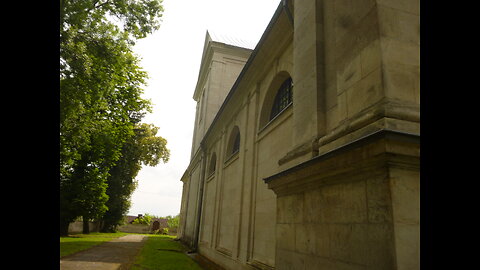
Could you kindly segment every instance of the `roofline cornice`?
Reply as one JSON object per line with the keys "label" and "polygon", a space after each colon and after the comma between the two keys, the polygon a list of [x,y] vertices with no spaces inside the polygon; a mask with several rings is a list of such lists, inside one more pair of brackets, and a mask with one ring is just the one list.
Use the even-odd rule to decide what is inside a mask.
{"label": "roofline cornice", "polygon": [[250,49],[236,46],[212,40],[207,30],[202,58],[196,87],[193,96],[194,101],[198,101],[202,91],[202,87],[209,72],[210,66],[211,65],[214,52],[220,52],[235,55],[241,56],[243,52],[247,52],[251,53],[253,51]]}
{"label": "roofline cornice", "polygon": [[270,34],[275,24],[279,18],[283,14],[284,6],[282,2],[280,2],[275,12],[255,48],[252,52],[245,65],[234,83],[232,87],[218,111],[208,129],[205,133],[201,142],[203,143],[211,132],[219,118],[229,101],[236,91],[240,83],[252,64],[255,60],[256,56]]}

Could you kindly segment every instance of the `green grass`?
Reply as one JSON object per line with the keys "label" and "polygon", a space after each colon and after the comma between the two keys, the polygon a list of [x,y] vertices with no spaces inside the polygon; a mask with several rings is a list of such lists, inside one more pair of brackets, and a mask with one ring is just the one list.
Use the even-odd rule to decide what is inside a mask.
{"label": "green grass", "polygon": [[169,270],[203,270],[198,264],[185,254],[185,247],[178,242],[172,240],[176,237],[163,235],[149,235],[149,236],[144,246],[135,261],[131,270],[141,270],[148,269],[152,270],[156,269]]}
{"label": "green grass", "polygon": [[104,242],[109,241],[122,236],[127,235],[127,233],[99,233],[93,232],[89,234],[74,234],[67,237],[60,237],[60,257],[66,256],[77,252],[83,250],[87,249],[100,244]]}

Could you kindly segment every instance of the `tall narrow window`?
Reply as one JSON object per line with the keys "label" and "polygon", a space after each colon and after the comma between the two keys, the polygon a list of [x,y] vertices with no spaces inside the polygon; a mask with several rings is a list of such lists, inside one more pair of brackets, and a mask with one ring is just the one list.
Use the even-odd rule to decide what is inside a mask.
{"label": "tall narrow window", "polygon": [[271,120],[280,113],[284,109],[288,106],[293,102],[293,82],[291,77],[284,81],[278,90],[274,100],[270,115],[269,120]]}
{"label": "tall narrow window", "polygon": [[216,155],[217,154],[213,153],[210,159],[210,162],[208,171],[207,175],[209,176],[213,175],[214,171],[215,173],[216,167]]}
{"label": "tall narrow window", "polygon": [[226,151],[226,157],[227,159],[239,152],[240,144],[240,132],[238,126],[235,126],[232,130],[230,134]]}
{"label": "tall narrow window", "polygon": [[233,154],[239,151],[240,143],[240,133],[237,133],[235,138],[233,146],[232,153]]}

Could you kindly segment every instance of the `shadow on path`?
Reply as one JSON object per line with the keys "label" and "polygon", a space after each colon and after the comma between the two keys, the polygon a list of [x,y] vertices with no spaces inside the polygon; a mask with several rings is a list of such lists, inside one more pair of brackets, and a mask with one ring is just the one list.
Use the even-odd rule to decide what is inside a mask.
{"label": "shadow on path", "polygon": [[74,254],[66,256],[60,259],[60,270],[77,270],[81,269],[98,270],[123,270],[129,269],[135,257],[143,246],[147,238],[145,235],[127,235],[113,240]]}

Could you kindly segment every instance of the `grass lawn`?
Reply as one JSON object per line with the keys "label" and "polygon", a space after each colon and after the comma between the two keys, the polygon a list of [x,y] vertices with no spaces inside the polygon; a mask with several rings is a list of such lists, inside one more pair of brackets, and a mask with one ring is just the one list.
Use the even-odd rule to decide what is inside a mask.
{"label": "grass lawn", "polygon": [[61,257],[75,253],[79,251],[87,249],[96,245],[98,245],[106,241],[109,241],[122,236],[127,235],[127,233],[101,233],[93,232],[89,234],[74,234],[67,237],[60,237],[60,257]]}
{"label": "grass lawn", "polygon": [[149,236],[144,246],[137,257],[131,269],[132,270],[156,269],[169,270],[202,270],[202,268],[194,261],[184,253],[185,251],[184,246],[178,242],[173,240],[175,236],[157,235],[149,235]]}

